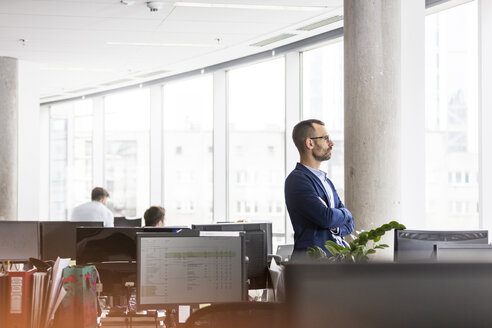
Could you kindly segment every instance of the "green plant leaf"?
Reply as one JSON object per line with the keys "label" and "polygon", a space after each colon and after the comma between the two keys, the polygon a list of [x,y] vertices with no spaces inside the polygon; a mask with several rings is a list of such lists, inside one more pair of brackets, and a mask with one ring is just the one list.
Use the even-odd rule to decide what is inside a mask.
{"label": "green plant leaf", "polygon": [[320,247],[316,246],[312,247],[308,247],[307,252],[307,256],[311,259],[318,260],[322,259],[326,259],[327,257],[326,253]]}
{"label": "green plant leaf", "polygon": [[338,245],[332,241],[327,241],[325,244],[326,249],[334,256],[339,254],[340,253],[340,249],[336,246],[340,246]]}
{"label": "green plant leaf", "polygon": [[[406,229],[405,226],[395,221],[391,221],[390,223],[384,224],[377,228],[367,231],[362,231],[358,233],[358,237],[356,238],[352,236],[353,240],[349,243],[349,247],[344,248],[344,247],[330,240],[325,242],[325,247],[333,256],[328,258],[323,250],[317,246],[308,249],[308,255],[312,258],[324,259],[326,261],[339,263],[344,262],[344,263],[351,262],[364,262],[370,260],[368,255],[376,253],[376,249],[383,249],[390,246],[386,244],[376,244],[386,232],[392,229]],[[367,248],[366,245],[369,240],[373,241],[373,248]]]}

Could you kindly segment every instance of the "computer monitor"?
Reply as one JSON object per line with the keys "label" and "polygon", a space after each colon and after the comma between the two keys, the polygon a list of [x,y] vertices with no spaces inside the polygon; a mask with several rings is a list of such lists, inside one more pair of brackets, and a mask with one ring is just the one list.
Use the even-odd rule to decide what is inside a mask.
{"label": "computer monitor", "polygon": [[131,219],[124,217],[114,217],[114,226],[117,227],[141,227],[142,225],[142,218],[135,218]]}
{"label": "computer monitor", "polygon": [[0,260],[5,261],[9,260],[15,262],[27,262],[31,258],[40,258],[40,244],[39,221],[0,221]]}
{"label": "computer monitor", "polygon": [[48,221],[44,222],[40,222],[41,246],[41,260],[56,260],[58,257],[76,259],[76,227],[88,226],[95,227],[103,227],[105,222],[88,221],[90,222],[82,221]]}
{"label": "computer monitor", "polygon": [[444,243],[451,244],[488,244],[488,230],[464,231],[436,231],[414,230],[395,230],[394,251],[394,258],[395,262],[416,262],[435,261],[434,250],[434,245],[438,245]]}
{"label": "computer monitor", "polygon": [[245,231],[246,255],[249,259],[248,266],[249,289],[261,289],[267,287],[268,272],[267,257],[268,254],[272,254],[272,223],[221,223],[219,224],[202,224],[192,225],[192,229],[196,229],[202,231]]}
{"label": "computer monitor", "polygon": [[294,248],[294,244],[287,244],[283,245],[278,245],[276,255],[278,255],[281,257],[282,261],[286,261],[290,260],[290,258],[293,252]]}
{"label": "computer monitor", "polygon": [[286,264],[286,301],[289,308],[285,314],[289,316],[290,328],[298,327],[309,328],[332,326],[337,327],[366,327],[370,328],[385,327],[477,327],[492,322],[492,311],[490,311],[490,295],[492,295],[492,265],[488,264],[398,263],[340,264],[293,264]]}
{"label": "computer monitor", "polygon": [[437,262],[454,263],[492,263],[492,245],[486,244],[452,244],[442,243],[444,244],[435,245],[435,256]]}
{"label": "computer monitor", "polygon": [[132,262],[136,261],[136,233],[143,231],[143,228],[129,227],[78,227],[76,230],[76,260],[78,265],[111,262]]}
{"label": "computer monitor", "polygon": [[137,276],[137,310],[156,309],[163,309],[171,306],[206,303],[218,303],[243,301],[247,299],[244,246],[244,235],[240,231],[234,234],[207,236],[183,236],[179,234],[137,233],[137,261],[138,265]]}
{"label": "computer monitor", "polygon": [[173,233],[184,229],[181,227],[162,227],[158,228],[154,227],[147,228],[139,227],[80,227],[76,229],[76,238],[77,242],[76,251],[76,260],[78,265],[93,264],[97,267],[103,287],[102,295],[120,296],[126,294],[125,283],[136,283],[137,277],[137,266],[136,262],[137,244],[136,235],[138,232],[151,231],[156,231],[157,234],[164,233]]}

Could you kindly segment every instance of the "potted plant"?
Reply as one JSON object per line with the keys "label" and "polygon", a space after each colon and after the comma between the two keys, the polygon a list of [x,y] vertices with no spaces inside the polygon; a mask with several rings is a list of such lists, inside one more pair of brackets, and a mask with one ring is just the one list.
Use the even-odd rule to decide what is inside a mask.
{"label": "potted plant", "polygon": [[[369,259],[368,255],[376,253],[376,249],[382,249],[390,246],[386,244],[377,244],[386,232],[393,229],[406,229],[405,226],[395,221],[392,221],[368,232],[364,231],[358,234],[358,237],[349,243],[349,247],[343,247],[330,240],[325,242],[325,248],[333,255],[329,258],[324,251],[320,247],[316,246],[307,249],[308,258],[319,260],[325,260],[329,262],[337,262],[348,263],[365,262]],[[368,247],[367,243],[372,240],[372,247]]]}

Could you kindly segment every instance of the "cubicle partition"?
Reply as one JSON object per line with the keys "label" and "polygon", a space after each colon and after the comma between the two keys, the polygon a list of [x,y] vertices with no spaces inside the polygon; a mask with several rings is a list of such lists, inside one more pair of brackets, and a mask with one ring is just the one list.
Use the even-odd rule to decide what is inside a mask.
{"label": "cubicle partition", "polygon": [[315,328],[331,326],[336,327],[366,327],[371,328],[392,327],[488,327],[492,322],[492,311],[490,311],[490,300],[492,293],[492,264],[480,264],[400,263],[371,263],[367,264],[286,264],[286,294],[291,327]]}
{"label": "cubicle partition", "polygon": [[40,236],[39,221],[0,221],[0,261],[27,262],[31,258],[40,258]]}

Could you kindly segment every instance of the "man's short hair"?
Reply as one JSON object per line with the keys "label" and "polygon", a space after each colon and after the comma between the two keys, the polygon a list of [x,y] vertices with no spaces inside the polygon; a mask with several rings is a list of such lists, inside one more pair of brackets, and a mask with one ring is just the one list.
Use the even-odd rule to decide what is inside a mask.
{"label": "man's short hair", "polygon": [[165,214],[165,210],[163,207],[159,206],[152,206],[146,210],[144,214],[145,227],[146,226],[155,226],[161,221],[162,221],[164,226]]}
{"label": "man's short hair", "polygon": [[315,130],[313,124],[316,124],[324,126],[325,125],[322,121],[315,119],[310,119],[299,122],[293,127],[292,137],[295,145],[301,154],[305,149],[305,141],[307,137],[312,137]]}
{"label": "man's short hair", "polygon": [[92,191],[91,196],[91,200],[94,201],[99,201],[105,198],[109,197],[109,193],[103,188],[99,187],[95,187]]}

